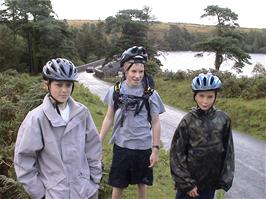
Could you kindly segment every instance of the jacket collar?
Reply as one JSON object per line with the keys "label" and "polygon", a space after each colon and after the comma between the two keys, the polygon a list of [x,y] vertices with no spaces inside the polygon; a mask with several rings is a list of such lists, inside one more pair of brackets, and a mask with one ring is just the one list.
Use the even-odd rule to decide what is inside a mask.
{"label": "jacket collar", "polygon": [[192,110],[194,112],[198,115],[201,116],[210,116],[214,114],[216,110],[216,109],[214,106],[212,107],[207,111],[204,111],[198,107],[193,107]]}
{"label": "jacket collar", "polygon": [[[56,111],[54,106],[50,99],[48,94],[47,94],[44,99],[43,102],[43,110],[48,119],[54,127],[65,126],[66,126],[66,123],[62,118]],[[72,97],[69,97],[68,102],[70,108],[70,112],[69,121],[76,116],[82,111],[83,107],[76,102],[74,100]],[[85,114],[81,114],[83,115],[80,115],[81,119],[86,116],[82,116]]]}

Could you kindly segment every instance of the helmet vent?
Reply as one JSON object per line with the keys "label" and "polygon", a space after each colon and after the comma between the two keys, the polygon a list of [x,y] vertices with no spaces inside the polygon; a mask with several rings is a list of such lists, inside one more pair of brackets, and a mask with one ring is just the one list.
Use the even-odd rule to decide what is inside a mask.
{"label": "helmet vent", "polygon": [[207,80],[205,76],[203,79],[203,85],[206,86],[207,86]]}
{"label": "helmet vent", "polygon": [[200,81],[198,77],[197,80],[196,80],[198,85],[200,86]]}
{"label": "helmet vent", "polygon": [[51,74],[50,70],[48,68],[46,71],[47,74]]}
{"label": "helmet vent", "polygon": [[57,70],[54,64],[52,64],[51,67],[54,71],[58,71]]}
{"label": "helmet vent", "polygon": [[63,65],[61,64],[60,63],[60,68],[65,75],[67,75]]}
{"label": "helmet vent", "polygon": [[214,81],[214,77],[212,76],[210,80],[210,85],[212,85]]}
{"label": "helmet vent", "polygon": [[71,66],[69,73],[69,78],[71,76],[73,72],[73,68]]}
{"label": "helmet vent", "polygon": [[134,48],[130,51],[133,53],[137,53],[138,51],[138,47],[134,46],[136,47],[132,47]]}

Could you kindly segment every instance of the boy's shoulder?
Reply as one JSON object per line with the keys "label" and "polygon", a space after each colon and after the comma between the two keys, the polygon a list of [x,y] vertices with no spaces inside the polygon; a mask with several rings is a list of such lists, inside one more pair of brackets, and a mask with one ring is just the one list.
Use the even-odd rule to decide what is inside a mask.
{"label": "boy's shoulder", "polygon": [[80,102],[75,100],[72,98],[73,105],[72,109],[79,110],[79,112],[89,112],[89,108],[84,104]]}
{"label": "boy's shoulder", "polygon": [[184,121],[187,123],[189,123],[189,121],[191,121],[193,117],[194,113],[195,114],[193,110],[191,110],[185,114],[182,119]]}
{"label": "boy's shoulder", "polygon": [[216,113],[218,117],[221,116],[219,117],[224,117],[225,118],[230,119],[230,117],[228,113],[220,109],[216,109]]}

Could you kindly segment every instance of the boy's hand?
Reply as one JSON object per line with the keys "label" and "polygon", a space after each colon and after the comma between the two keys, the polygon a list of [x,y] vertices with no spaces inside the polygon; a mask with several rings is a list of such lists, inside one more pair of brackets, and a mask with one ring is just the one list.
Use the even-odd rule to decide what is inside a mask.
{"label": "boy's hand", "polygon": [[189,195],[189,196],[194,198],[195,197],[199,196],[197,187],[196,186],[190,191],[186,193]]}
{"label": "boy's hand", "polygon": [[152,153],[150,157],[150,163],[149,168],[150,168],[154,167],[157,163],[159,159],[159,150],[157,148],[153,148],[152,151]]}

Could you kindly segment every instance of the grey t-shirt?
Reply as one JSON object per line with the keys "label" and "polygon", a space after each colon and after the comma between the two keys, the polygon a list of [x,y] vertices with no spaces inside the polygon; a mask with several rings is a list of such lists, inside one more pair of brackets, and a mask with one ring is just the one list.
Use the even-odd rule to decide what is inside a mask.
{"label": "grey t-shirt", "polygon": [[[134,116],[135,111],[135,107],[128,108],[125,113],[125,116],[122,127],[120,121],[122,116],[122,112],[120,108],[116,110],[114,119],[114,123],[112,135],[110,142],[111,144],[115,144],[121,147],[132,149],[139,149],[143,150],[151,148],[152,140],[152,133],[150,128],[150,124],[147,118],[148,114],[145,104],[141,110],[138,114]],[[157,116],[165,111],[165,109],[161,99],[157,91],[154,91],[152,95],[149,98],[150,109],[151,117]],[[128,87],[124,80],[121,85],[120,93],[123,94],[138,96],[142,96],[144,92],[144,89],[142,85],[135,87]],[[104,96],[104,101],[110,106],[114,108],[113,94],[114,90],[114,86],[109,88],[109,89],[105,97]]]}

